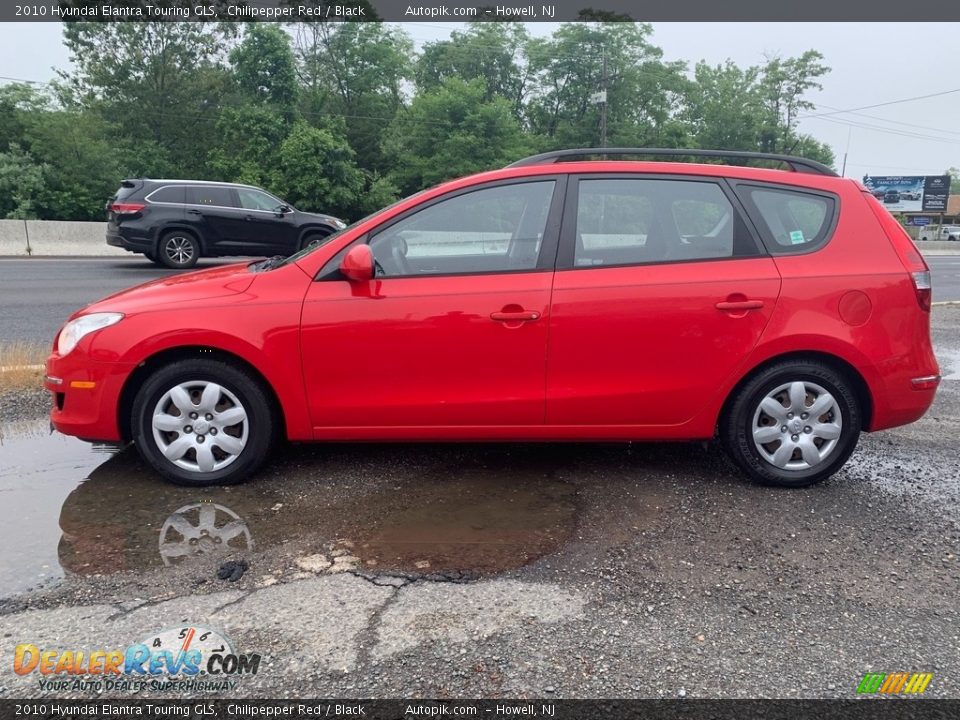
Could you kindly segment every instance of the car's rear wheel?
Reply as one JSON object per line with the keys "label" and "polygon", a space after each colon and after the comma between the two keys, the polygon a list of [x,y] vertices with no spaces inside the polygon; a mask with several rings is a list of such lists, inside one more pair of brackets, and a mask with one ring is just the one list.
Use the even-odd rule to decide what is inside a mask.
{"label": "car's rear wheel", "polygon": [[861,413],[856,392],[849,378],[826,363],[811,360],[784,362],[768,367],[748,380],[733,397],[721,422],[720,435],[723,445],[734,461],[753,479],[765,484],[787,487],[805,487],[828,478],[841,468],[855,448],[861,429]]}
{"label": "car's rear wheel", "polygon": [[132,415],[133,440],[144,459],[162,475],[174,483],[196,487],[235,484],[249,477],[267,458],[274,439],[274,414],[270,400],[260,380],[245,370],[223,361],[190,358],[162,368],[146,380],[135,398]]}
{"label": "car's rear wheel", "polygon": [[200,248],[196,238],[189,234],[181,231],[174,231],[162,236],[159,245],[159,260],[165,266],[172,269],[185,269],[195,266],[200,256]]}

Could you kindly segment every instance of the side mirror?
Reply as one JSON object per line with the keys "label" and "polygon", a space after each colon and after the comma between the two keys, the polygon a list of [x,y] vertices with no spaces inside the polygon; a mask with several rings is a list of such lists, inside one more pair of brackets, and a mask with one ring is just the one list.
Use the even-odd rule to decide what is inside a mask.
{"label": "side mirror", "polygon": [[276,208],[274,212],[277,217],[282,217],[293,212],[292,206],[285,205],[281,205]]}
{"label": "side mirror", "polygon": [[340,265],[340,271],[347,280],[354,282],[362,282],[371,280],[374,276],[374,259],[372,251],[368,245],[360,243],[351,248],[343,258]]}

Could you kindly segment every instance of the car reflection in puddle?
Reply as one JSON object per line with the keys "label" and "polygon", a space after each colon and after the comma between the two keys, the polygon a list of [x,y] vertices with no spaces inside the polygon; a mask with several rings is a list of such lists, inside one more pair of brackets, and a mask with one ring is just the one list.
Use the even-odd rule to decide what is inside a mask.
{"label": "car reflection in puddle", "polygon": [[[311,451],[292,449],[286,467],[282,462],[274,475],[234,487],[194,489],[165,484],[141,462],[131,447],[98,466],[64,501],[60,516],[59,561],[66,572],[81,575],[146,570],[185,563],[198,556],[244,557],[255,568],[258,554],[279,548],[291,562],[305,557],[350,560],[355,568],[372,572],[457,573],[470,578],[515,569],[556,550],[568,539],[576,520],[575,490],[570,484],[545,477],[543,471],[508,469],[498,462],[494,467],[447,467],[443,461],[403,470],[392,467],[378,472],[375,465],[354,486],[346,479],[334,488],[311,479],[302,467],[320,467],[302,461]],[[337,451],[344,466],[357,466],[350,453],[363,454],[362,446]],[[269,566],[276,567],[279,561],[271,555]]]}

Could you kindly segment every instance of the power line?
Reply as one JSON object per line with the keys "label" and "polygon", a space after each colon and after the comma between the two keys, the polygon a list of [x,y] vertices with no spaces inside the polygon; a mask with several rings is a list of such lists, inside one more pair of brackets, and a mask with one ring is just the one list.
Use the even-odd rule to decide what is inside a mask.
{"label": "power line", "polygon": [[810,114],[806,114],[798,116],[800,118],[805,118],[809,119],[829,116],[876,108],[881,107],[937,97],[960,92],[960,88],[924,95],[878,103],[870,105],[840,110],[836,110],[824,113]]}

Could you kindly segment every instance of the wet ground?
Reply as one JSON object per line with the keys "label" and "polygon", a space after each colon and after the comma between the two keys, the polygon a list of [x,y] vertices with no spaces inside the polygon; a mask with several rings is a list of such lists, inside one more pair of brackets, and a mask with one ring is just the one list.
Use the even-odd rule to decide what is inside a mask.
{"label": "wet ground", "polygon": [[[851,697],[863,672],[924,671],[935,673],[928,695],[960,697],[960,329],[960,308],[936,308],[933,334],[945,379],[931,413],[914,425],[865,437],[844,470],[821,486],[793,492],[746,483],[712,444],[588,445],[290,445],[254,481],[238,487],[194,490],[163,484],[130,449],[96,448],[48,432],[44,421],[5,426],[0,453],[0,637],[55,646],[120,646],[159,629],[189,622],[220,628],[246,649],[264,653],[270,670],[244,679],[236,695],[288,695],[307,682],[331,696],[448,695],[561,697],[698,696]],[[0,645],[0,691],[37,693],[36,681],[9,673],[9,641]],[[235,583],[216,578],[222,563],[242,559],[249,567]]]}

